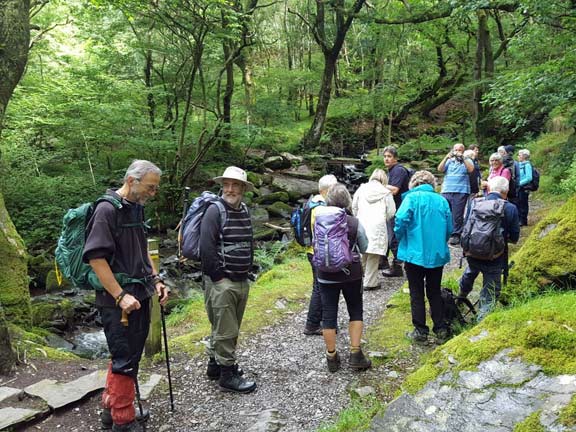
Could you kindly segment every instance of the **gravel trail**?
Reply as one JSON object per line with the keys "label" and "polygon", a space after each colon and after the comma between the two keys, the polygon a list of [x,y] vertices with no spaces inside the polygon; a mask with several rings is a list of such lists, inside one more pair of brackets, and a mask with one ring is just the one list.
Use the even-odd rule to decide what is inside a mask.
{"label": "gravel trail", "polygon": [[[168,400],[157,393],[153,399],[152,408],[154,415],[149,424],[149,430],[166,432],[219,431],[239,432],[252,431],[276,431],[289,432],[314,430],[322,423],[331,418],[348,405],[349,401],[348,389],[361,385],[363,379],[373,379],[385,373],[382,366],[363,372],[350,371],[347,366],[349,339],[347,329],[348,317],[344,301],[340,300],[338,345],[342,360],[342,368],[334,374],[327,371],[324,355],[324,344],[321,336],[306,336],[302,334],[306,318],[307,307],[298,313],[288,315],[285,319],[271,327],[263,328],[259,334],[243,341],[238,348],[238,359],[247,376],[257,381],[258,389],[251,394],[243,395],[220,392],[216,383],[208,380],[205,375],[206,360],[203,355],[189,360],[175,359],[173,363],[173,380],[176,404],[176,411],[170,414]],[[404,282],[404,278],[386,278],[381,280],[382,289],[364,292],[364,316],[365,326],[370,326],[380,317],[390,297]]]}

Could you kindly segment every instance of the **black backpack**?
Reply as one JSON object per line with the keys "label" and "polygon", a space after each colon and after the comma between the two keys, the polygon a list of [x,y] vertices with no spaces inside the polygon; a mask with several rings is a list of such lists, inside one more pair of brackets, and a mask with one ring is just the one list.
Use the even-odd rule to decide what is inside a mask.
{"label": "black backpack", "polygon": [[323,201],[313,201],[312,196],[302,205],[297,207],[292,211],[290,221],[294,233],[295,241],[302,246],[308,247],[312,245],[312,237],[311,214],[313,209],[319,206],[324,206],[327,204]]}
{"label": "black backpack", "polygon": [[519,174],[518,171],[518,166],[515,162],[511,157],[506,157],[508,158],[504,158],[503,163],[504,167],[508,169],[510,173],[511,177],[509,181],[509,190],[507,195],[508,199],[513,199],[517,198],[517,183]]}
{"label": "black backpack", "polygon": [[[466,318],[471,312],[474,317],[476,312],[473,304],[467,298],[455,296],[452,290],[445,288],[441,288],[441,295],[443,306],[443,314],[445,323],[452,328],[454,324],[459,325],[465,325],[467,322]],[[463,305],[467,310],[463,315],[461,308]]]}
{"label": "black backpack", "polygon": [[468,218],[464,226],[461,237],[461,245],[465,256],[483,260],[493,260],[504,254],[506,247],[506,242],[503,235],[502,228],[502,219],[504,215],[504,209],[506,201],[501,199],[489,200],[482,198],[477,198],[472,201],[472,207]]}
{"label": "black backpack", "polygon": [[534,167],[532,165],[532,181],[524,186],[524,190],[525,189],[529,191],[537,191],[539,188],[540,174],[538,170]]}

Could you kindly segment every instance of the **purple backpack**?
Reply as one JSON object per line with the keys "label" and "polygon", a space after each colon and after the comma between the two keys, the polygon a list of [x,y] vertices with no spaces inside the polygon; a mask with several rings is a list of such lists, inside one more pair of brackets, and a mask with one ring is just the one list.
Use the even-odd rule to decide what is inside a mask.
{"label": "purple backpack", "polygon": [[313,260],[313,264],[316,269],[320,271],[334,273],[344,269],[353,262],[353,257],[350,246],[348,236],[348,228],[346,210],[332,206],[320,206],[315,209],[314,235],[313,246],[314,251]]}

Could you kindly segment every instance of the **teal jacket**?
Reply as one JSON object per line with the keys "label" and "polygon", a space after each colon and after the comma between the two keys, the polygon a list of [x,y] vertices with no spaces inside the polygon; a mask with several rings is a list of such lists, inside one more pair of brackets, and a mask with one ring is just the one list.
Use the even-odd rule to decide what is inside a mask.
{"label": "teal jacket", "polygon": [[434,268],[442,266],[450,261],[450,254],[447,242],[453,229],[451,212],[447,200],[435,191],[431,185],[425,184],[414,188],[404,194],[402,203],[396,214],[394,232],[399,243],[398,252],[398,259],[427,268]]}

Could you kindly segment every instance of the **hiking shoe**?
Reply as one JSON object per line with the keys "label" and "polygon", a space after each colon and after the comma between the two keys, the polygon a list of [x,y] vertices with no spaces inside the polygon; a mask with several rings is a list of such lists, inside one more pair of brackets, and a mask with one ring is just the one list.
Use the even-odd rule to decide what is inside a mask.
{"label": "hiking shoe", "polygon": [[322,335],[322,328],[320,327],[310,327],[306,326],[303,332],[304,335],[313,336],[318,335]]}
{"label": "hiking shoe", "polygon": [[349,368],[356,370],[365,370],[371,367],[371,362],[364,354],[361,349],[360,351],[350,353],[349,364]]}
{"label": "hiking shoe", "polygon": [[[104,408],[100,414],[101,428],[103,430],[111,430],[113,427],[113,421],[110,408]],[[136,409],[136,416],[135,420],[139,423],[142,423],[148,421],[150,417],[150,413],[148,408],[144,407],[142,411],[142,416],[138,407]]]}
{"label": "hiking shoe", "polygon": [[[211,380],[219,380],[221,373],[221,368],[220,366],[213,357],[210,357],[207,367],[206,376]],[[233,365],[236,369],[237,372],[241,377],[245,372],[240,368],[238,364]]]}
{"label": "hiking shoe", "polygon": [[381,271],[382,275],[386,277],[403,277],[404,275],[403,270],[401,264],[397,263],[392,263],[394,264],[387,269]]}
{"label": "hiking shoe", "polygon": [[326,358],[328,370],[333,373],[339,370],[341,362],[338,353],[336,352],[334,356],[329,356],[331,355],[326,354]]}
{"label": "hiking shoe", "polygon": [[254,381],[250,381],[241,376],[237,364],[232,366],[221,366],[221,374],[219,380],[219,389],[223,392],[250,393],[256,389],[257,385]]}
{"label": "hiking shoe", "polygon": [[112,432],[139,432],[143,431],[142,425],[135,420],[129,423],[120,425],[114,424],[113,424],[112,428]]}
{"label": "hiking shoe", "polygon": [[387,269],[390,267],[389,262],[387,257],[383,256],[381,256],[379,262],[379,264],[378,269],[381,270]]}
{"label": "hiking shoe", "polygon": [[412,331],[407,333],[406,335],[411,341],[419,344],[423,344],[427,343],[428,339],[428,334],[422,332],[417,329],[415,329]]}
{"label": "hiking shoe", "polygon": [[436,332],[436,343],[438,344],[442,344],[449,340],[452,336],[450,331],[448,329],[444,328]]}
{"label": "hiking shoe", "polygon": [[452,235],[451,235],[448,242],[450,246],[451,245],[459,245],[460,243],[460,236],[456,234]]}

